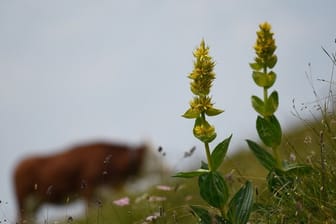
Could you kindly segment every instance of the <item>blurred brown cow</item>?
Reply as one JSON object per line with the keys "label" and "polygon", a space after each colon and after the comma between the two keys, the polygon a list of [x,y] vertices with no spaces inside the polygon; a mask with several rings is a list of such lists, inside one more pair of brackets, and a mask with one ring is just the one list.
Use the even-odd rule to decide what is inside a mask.
{"label": "blurred brown cow", "polygon": [[14,173],[14,182],[19,212],[19,222],[21,223],[33,217],[38,209],[43,203],[64,204],[72,199],[80,198],[84,198],[87,203],[92,202],[95,191],[99,186],[108,185],[116,189],[121,188],[129,178],[138,174],[144,162],[144,157],[147,150],[147,146],[143,145],[136,147],[132,147],[120,144],[114,144],[102,142],[80,145],[58,154],[43,156],[36,156],[25,159],[18,164]]}

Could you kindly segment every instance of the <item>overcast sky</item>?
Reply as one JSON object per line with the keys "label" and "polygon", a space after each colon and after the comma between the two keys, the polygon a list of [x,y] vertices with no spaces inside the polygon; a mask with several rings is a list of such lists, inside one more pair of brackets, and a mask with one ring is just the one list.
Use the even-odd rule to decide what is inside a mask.
{"label": "overcast sky", "polygon": [[[212,95],[217,107],[226,111],[217,118],[209,120],[216,126],[218,134],[217,142],[233,133],[231,152],[237,147],[245,144],[243,139],[255,137],[255,114],[250,104],[251,94],[261,95],[262,91],[254,85],[248,63],[252,61],[254,56],[253,48],[259,23],[267,21],[272,24],[277,46],[278,63],[275,68],[278,78],[274,88],[280,93],[280,107],[277,114],[285,130],[300,123],[291,114],[293,97],[299,103],[313,100],[313,94],[305,75],[310,62],[314,78],[329,79],[331,72],[331,63],[322,51],[321,46],[331,51],[335,51],[336,26],[336,0],[321,1],[303,0],[292,1],[182,0],[137,0],[109,1],[63,0],[57,1],[35,0],[26,1],[12,0],[1,0],[0,5],[0,148],[1,152],[0,187],[0,216],[13,221],[15,203],[12,190],[11,173],[16,162],[27,154],[55,152],[77,142],[104,139],[135,143],[148,140],[155,146],[162,145],[169,160],[182,157],[184,151],[199,143],[192,135],[193,121],[181,118],[192,96],[187,76],[194,66],[192,52],[204,38],[216,63],[217,78],[212,89]],[[317,90],[324,92],[325,83],[316,82]],[[198,157],[202,156],[202,148],[198,147]]]}

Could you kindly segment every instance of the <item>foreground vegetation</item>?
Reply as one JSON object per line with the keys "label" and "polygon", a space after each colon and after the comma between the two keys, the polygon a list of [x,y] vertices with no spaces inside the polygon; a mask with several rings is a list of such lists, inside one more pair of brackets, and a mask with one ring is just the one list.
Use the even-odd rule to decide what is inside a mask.
{"label": "foreground vegetation", "polygon": [[[327,159],[327,165],[322,173],[320,136],[315,131],[324,129],[324,125],[319,121],[312,121],[304,125],[284,134],[284,140],[281,146],[283,150],[281,154],[285,160],[301,162],[311,164],[315,171],[310,175],[297,181],[293,187],[286,190],[287,195],[278,196],[269,192],[265,179],[267,175],[267,171],[257,160],[251,151],[246,148],[227,158],[221,166],[220,171],[227,182],[231,192],[235,192],[249,179],[253,183],[255,204],[248,223],[306,223],[329,224],[336,223],[336,186],[334,162],[336,154],[326,138],[324,138],[325,148],[324,152]],[[196,179],[189,179],[168,182],[163,185],[156,185],[144,192],[134,195],[127,192],[121,192],[106,200],[106,203],[98,205],[92,209],[81,219],[66,216],[56,223],[73,223],[77,224],[96,223],[123,223],[127,224],[158,223],[162,224],[173,223],[193,224],[197,222],[188,204],[207,206],[199,195]],[[113,202],[119,199],[123,199],[126,194],[130,201],[125,205],[118,205]],[[324,193],[322,188],[322,174],[326,180]],[[54,223],[51,219],[46,223]],[[325,200],[322,195],[327,195]]]}
{"label": "foreground vegetation", "polygon": [[[298,181],[294,187],[288,190],[288,197],[280,197],[269,192],[265,181],[267,171],[257,160],[251,151],[247,149],[239,149],[237,153],[231,156],[227,156],[219,170],[227,182],[231,192],[236,192],[248,179],[253,183],[255,204],[249,220],[250,223],[306,223],[329,224],[336,223],[336,186],[334,162],[336,158],[335,147],[329,142],[333,139],[323,136],[324,148],[321,155],[321,138],[318,131],[324,130],[325,126],[320,119],[304,122],[302,126],[284,134],[284,139],[281,147],[282,151],[281,156],[286,160],[290,161],[294,160],[312,165],[316,172]],[[170,223],[193,224],[197,222],[188,204],[207,206],[198,193],[196,179],[179,180],[171,179],[171,181],[154,186],[144,192],[133,194],[126,192],[121,192],[106,199],[104,203],[94,206],[86,212],[82,218],[77,218],[67,215],[57,221],[46,219],[44,223],[105,224],[112,224],[116,223],[131,224],[154,223],[166,224]],[[323,199],[321,188],[322,174],[324,175],[326,190],[324,191],[327,198]],[[335,131],[335,114],[330,114],[329,119]],[[129,202],[124,204],[117,204],[113,202],[129,197]],[[325,166],[322,170],[321,157],[326,157]],[[3,218],[1,223],[15,223]],[[6,205],[2,203],[2,210],[6,210]]]}

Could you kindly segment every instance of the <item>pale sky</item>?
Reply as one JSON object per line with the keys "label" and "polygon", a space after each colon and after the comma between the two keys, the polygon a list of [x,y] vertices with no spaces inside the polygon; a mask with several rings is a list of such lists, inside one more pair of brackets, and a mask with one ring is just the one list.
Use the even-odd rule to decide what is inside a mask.
{"label": "pale sky", "polygon": [[[313,95],[305,74],[310,62],[314,79],[322,78],[329,79],[331,72],[331,63],[323,52],[321,46],[331,51],[335,51],[336,26],[336,0],[321,1],[303,0],[292,1],[192,0],[132,0],[114,1],[62,0],[56,1],[34,0],[29,1],[1,0],[0,5],[0,146],[1,153],[0,185],[0,216],[14,222],[15,201],[12,190],[11,172],[17,161],[28,154],[55,152],[78,142],[102,139],[136,143],[146,140],[157,146],[162,145],[172,166],[191,146],[201,146],[192,134],[193,121],[182,118],[192,96],[187,75],[192,71],[193,61],[192,52],[204,38],[216,63],[217,78],[214,83],[212,94],[216,106],[226,112],[209,121],[216,126],[218,135],[215,143],[233,134],[231,153],[239,146],[245,146],[244,138],[256,139],[255,128],[256,115],[250,104],[251,94],[261,95],[262,90],[254,85],[248,63],[253,61],[254,53],[253,48],[259,23],[266,21],[272,24],[277,46],[278,63],[275,68],[278,77],[274,87],[280,94],[280,107],[276,114],[285,130],[301,123],[291,115],[293,97],[299,103],[314,100]],[[325,91],[325,83],[316,82],[317,90]],[[203,154],[202,148],[198,147],[196,157],[201,158]]]}

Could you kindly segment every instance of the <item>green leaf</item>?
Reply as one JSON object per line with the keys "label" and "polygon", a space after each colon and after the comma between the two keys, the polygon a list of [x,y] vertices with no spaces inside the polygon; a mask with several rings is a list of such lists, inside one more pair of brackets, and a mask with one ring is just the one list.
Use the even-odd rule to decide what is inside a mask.
{"label": "green leaf", "polygon": [[275,91],[273,91],[266,102],[265,107],[265,112],[264,116],[270,116],[274,114],[277,109],[279,104],[278,93]]}
{"label": "green leaf", "polygon": [[257,71],[253,71],[252,75],[253,79],[258,86],[268,88],[272,86],[275,83],[276,79],[276,74],[272,71],[266,74],[262,72]]}
{"label": "green leaf", "polygon": [[185,118],[189,119],[193,119],[199,117],[200,113],[200,111],[192,109],[192,108],[188,109],[182,116]]}
{"label": "green leaf", "polygon": [[205,111],[206,115],[211,116],[215,116],[220,114],[225,111],[223,110],[222,110],[214,108],[210,107],[212,108],[210,108]]}
{"label": "green leaf", "polygon": [[275,55],[273,55],[269,61],[267,63],[267,67],[271,69],[276,65],[277,61],[277,56]]}
{"label": "green leaf", "polygon": [[179,172],[174,175],[173,176],[173,177],[186,178],[190,178],[194,177],[199,176],[201,175],[209,172],[209,170],[205,169],[198,169],[198,170],[187,172]]}
{"label": "green leaf", "polygon": [[270,88],[275,83],[276,79],[276,73],[272,71],[268,73],[267,76],[267,83],[265,87],[268,88]]}
{"label": "green leaf", "polygon": [[214,150],[211,155],[213,166],[214,167],[212,167],[214,171],[217,170],[223,161],[226,155],[230,141],[232,137],[232,134],[231,136],[224,140],[216,146]]}
{"label": "green leaf", "polygon": [[249,147],[252,151],[258,160],[266,169],[270,171],[271,170],[277,166],[277,163],[274,157],[264,149],[261,147],[256,143],[250,140],[246,140]]}
{"label": "green leaf", "polygon": [[257,71],[261,70],[263,66],[257,63],[251,63],[249,64],[252,69],[256,71]]}
{"label": "green leaf", "polygon": [[200,194],[203,199],[210,205],[219,209],[222,209],[227,201],[229,196],[229,191],[227,185],[224,180],[222,176],[217,172],[208,172],[210,173],[201,174],[203,175],[199,176],[198,182],[200,190]]}
{"label": "green leaf", "polygon": [[259,135],[260,138],[265,145],[271,147],[279,146],[281,144],[282,134],[281,128],[279,123],[275,116],[273,114],[273,116],[265,118],[263,118],[259,116],[257,118],[256,125],[257,131]]}
{"label": "green leaf", "polygon": [[257,71],[253,71],[252,76],[252,77],[254,81],[258,86],[263,87],[266,85],[266,78],[265,80],[266,75],[265,73]]}
{"label": "green leaf", "polygon": [[305,164],[301,164],[291,163],[293,164],[288,164],[284,165],[283,169],[286,174],[291,175],[299,175],[308,174],[312,172],[313,170],[314,169],[310,166]]}
{"label": "green leaf", "polygon": [[245,185],[237,192],[231,200],[229,204],[229,208],[227,216],[231,223],[238,224],[246,224],[248,221],[250,214],[252,210],[253,202],[253,187],[251,182],[250,181],[246,181]]}
{"label": "green leaf", "polygon": [[198,221],[198,223],[203,224],[212,224],[212,218],[208,211],[208,210],[205,209],[199,206],[196,206],[192,205],[190,206],[192,210],[192,214],[197,217]]}
{"label": "green leaf", "polygon": [[253,108],[254,108],[256,112],[263,116],[265,115],[265,105],[263,101],[263,99],[262,101],[259,97],[255,96],[252,96],[251,100]]}

